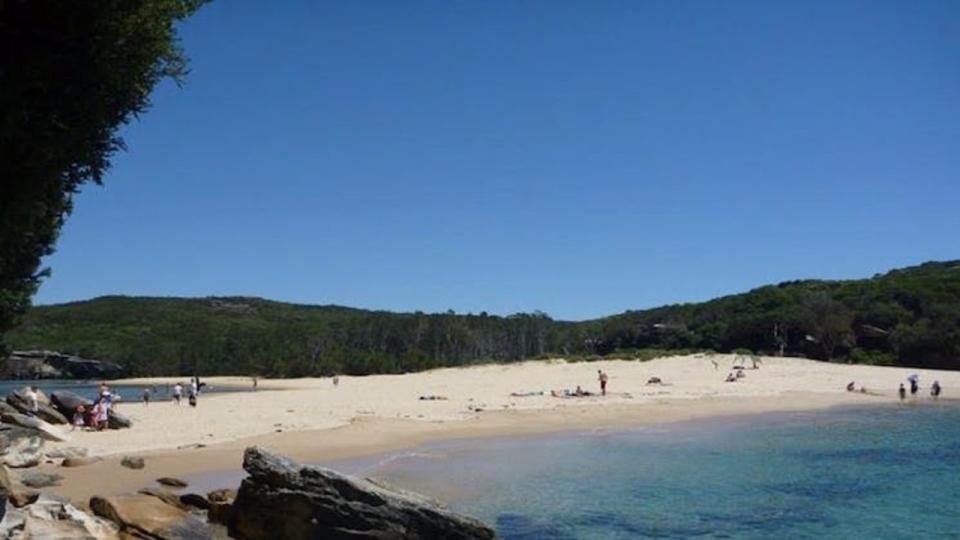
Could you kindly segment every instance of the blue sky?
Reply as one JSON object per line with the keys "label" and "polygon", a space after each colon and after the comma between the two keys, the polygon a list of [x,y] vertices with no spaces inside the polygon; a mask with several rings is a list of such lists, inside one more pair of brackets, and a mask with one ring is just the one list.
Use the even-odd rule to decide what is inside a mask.
{"label": "blue sky", "polygon": [[182,27],[183,44],[193,64],[184,88],[167,83],[155,90],[152,110],[122,131],[130,149],[117,157],[104,186],[86,186],[48,264],[54,271],[34,300],[41,305],[109,294],[200,296],[249,295],[305,303],[332,303],[377,309],[507,313],[540,309],[557,318],[582,319],[668,303],[694,301],[796,278],[857,278],[926,260],[960,258],[960,2],[285,2],[269,8],[261,2],[221,1],[209,5]]}

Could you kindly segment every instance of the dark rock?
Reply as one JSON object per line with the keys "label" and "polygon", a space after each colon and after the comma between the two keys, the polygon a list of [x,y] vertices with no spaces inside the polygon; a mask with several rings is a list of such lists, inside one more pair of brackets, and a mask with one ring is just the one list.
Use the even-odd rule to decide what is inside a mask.
{"label": "dark rock", "polygon": [[121,532],[129,537],[138,538],[174,540],[212,540],[213,536],[206,524],[191,514],[168,504],[156,497],[141,494],[121,496],[95,497],[90,499],[89,505],[94,514],[114,522],[119,525]]}
{"label": "dark rock", "polygon": [[62,467],[72,468],[77,467],[84,466],[96,463],[102,461],[101,457],[91,456],[86,457],[69,457],[64,459],[61,464]]}
{"label": "dark rock", "polygon": [[143,469],[145,466],[145,462],[143,457],[133,456],[124,456],[121,461],[121,466],[132,469]]}
{"label": "dark rock", "polygon": [[52,351],[13,351],[7,360],[3,362],[1,371],[4,378],[23,379],[46,378],[79,379],[111,379],[123,376],[124,370],[119,364],[102,360],[85,359]]}
{"label": "dark rock", "polygon": [[188,483],[182,480],[177,478],[167,477],[161,477],[156,480],[159,484],[170,487],[179,488],[184,488],[188,486]]}
{"label": "dark rock", "polygon": [[125,416],[115,411],[111,408],[108,415],[108,429],[123,429],[132,427],[132,421]]}
{"label": "dark rock", "polygon": [[210,501],[202,495],[194,493],[180,494],[179,501],[184,505],[202,510],[208,510],[211,505]]}
{"label": "dark rock", "polygon": [[207,512],[208,521],[220,525],[229,526],[232,515],[233,507],[233,502],[213,502],[208,509]]}
{"label": "dark rock", "polygon": [[26,486],[34,488],[40,488],[54,486],[58,485],[62,479],[61,475],[36,472],[30,472],[22,475],[21,478],[21,483]]}
{"label": "dark rock", "polygon": [[250,476],[243,480],[229,517],[229,533],[235,538],[250,540],[283,538],[292,540],[321,538],[338,539],[491,539],[496,537],[495,532],[481,522],[440,507],[437,503],[415,494],[387,488],[366,480],[351,478],[324,468],[300,465],[256,447],[250,447],[244,453],[244,468]]}
{"label": "dark rock", "polygon": [[82,405],[87,411],[93,406],[93,402],[73,392],[67,391],[56,391],[51,393],[50,399],[53,406],[62,414],[68,418],[72,418],[78,407]]}
{"label": "dark rock", "polygon": [[225,488],[212,491],[207,494],[207,499],[212,502],[232,502],[236,497],[237,493],[236,489]]}
{"label": "dark rock", "polygon": [[36,434],[44,439],[56,441],[65,441],[67,436],[66,433],[45,421],[38,418],[16,413],[6,413],[0,415],[0,419],[4,423],[36,431]]}
{"label": "dark rock", "polygon": [[138,493],[155,497],[170,505],[182,510],[189,510],[189,507],[184,503],[183,503],[178,495],[170,491],[151,487],[139,489]]}
{"label": "dark rock", "polygon": [[13,504],[17,509],[32,504],[38,500],[40,493],[32,490],[23,490],[21,491],[15,491],[9,494],[7,498],[11,504]]}

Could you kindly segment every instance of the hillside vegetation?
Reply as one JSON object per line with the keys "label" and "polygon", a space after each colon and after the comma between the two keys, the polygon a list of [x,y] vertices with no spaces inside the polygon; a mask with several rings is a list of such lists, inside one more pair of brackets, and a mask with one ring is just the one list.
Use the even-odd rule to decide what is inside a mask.
{"label": "hillside vegetation", "polygon": [[556,321],[539,312],[507,316],[407,313],[362,310],[336,306],[295,305],[254,298],[147,298],[110,296],[82,302],[32,308],[21,326],[4,338],[14,349],[49,349],[120,362],[134,375],[253,374],[276,376],[395,373],[491,361],[506,362],[549,356],[590,359],[604,356],[644,358],[659,352],[699,350],[726,352],[741,350],[767,354],[786,354],[827,360],[960,369],[960,261],[926,263],[861,280],[837,281],[808,280],[782,283],[701,303],[666,306],[580,322]]}

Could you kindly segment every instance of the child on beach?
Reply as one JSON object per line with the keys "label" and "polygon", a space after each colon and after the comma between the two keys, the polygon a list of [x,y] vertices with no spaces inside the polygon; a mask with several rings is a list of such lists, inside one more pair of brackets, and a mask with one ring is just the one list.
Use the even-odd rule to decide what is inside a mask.
{"label": "child on beach", "polygon": [[172,396],[174,401],[177,405],[181,405],[181,399],[183,387],[178,381],[173,388],[173,392]]}
{"label": "child on beach", "polygon": [[73,415],[72,420],[72,426],[71,431],[72,431],[78,428],[82,430],[85,426],[85,422],[84,415],[85,409],[83,405],[78,405]]}

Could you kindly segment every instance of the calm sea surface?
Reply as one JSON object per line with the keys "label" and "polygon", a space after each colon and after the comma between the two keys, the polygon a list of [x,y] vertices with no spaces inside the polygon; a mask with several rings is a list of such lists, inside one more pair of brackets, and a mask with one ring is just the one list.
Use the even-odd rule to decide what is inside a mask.
{"label": "calm sea surface", "polygon": [[960,539],[960,406],[944,402],[937,404],[838,409],[820,412],[772,414],[683,423],[643,429],[542,437],[455,441],[428,445],[411,452],[329,464],[345,472],[370,476],[444,500],[453,508],[489,522],[506,539],[622,539],[645,538],[684,539]]}
{"label": "calm sea surface", "polygon": [[[60,390],[68,390],[92,400],[96,395],[101,381],[87,381],[42,379],[40,380],[0,380],[0,400],[10,392],[28,385],[36,385],[41,390],[48,395],[52,392]],[[138,402],[142,399],[144,385],[129,385],[125,386],[115,385],[109,385],[112,391],[121,395],[123,401],[129,402],[133,401]],[[156,385],[152,397],[155,401],[168,399],[169,385]],[[204,386],[203,393],[227,391],[245,391],[248,389],[239,389],[231,387],[218,387]],[[190,377],[184,377],[183,381],[184,385],[189,385]]]}

